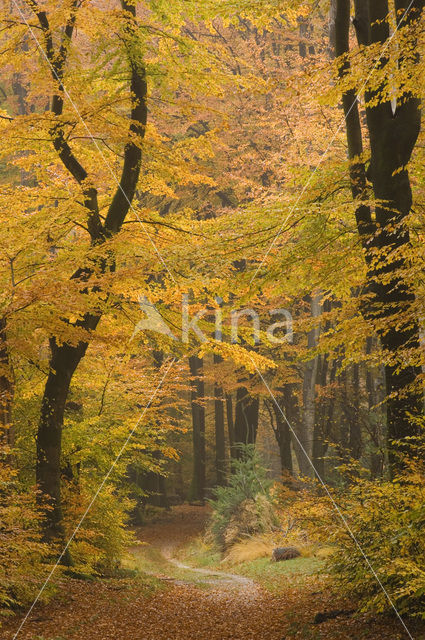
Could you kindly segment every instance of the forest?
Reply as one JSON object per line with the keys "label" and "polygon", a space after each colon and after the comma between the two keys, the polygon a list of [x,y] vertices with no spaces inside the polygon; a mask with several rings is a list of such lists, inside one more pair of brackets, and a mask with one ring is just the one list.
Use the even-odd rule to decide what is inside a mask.
{"label": "forest", "polygon": [[6,640],[203,640],[368,640],[425,639],[425,140],[422,105],[425,83],[425,0],[1,0],[0,7],[0,370],[0,637]]}

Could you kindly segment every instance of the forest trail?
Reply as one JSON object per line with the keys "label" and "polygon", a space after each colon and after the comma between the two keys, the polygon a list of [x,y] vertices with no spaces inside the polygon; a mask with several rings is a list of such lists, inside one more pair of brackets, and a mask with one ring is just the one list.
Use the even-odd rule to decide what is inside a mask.
{"label": "forest trail", "polygon": [[[160,574],[159,577],[163,579],[169,579],[180,585],[191,584],[195,581],[199,585],[205,585],[211,587],[211,597],[222,600],[236,595],[241,600],[254,600],[260,597],[260,590],[258,586],[252,579],[233,573],[198,567],[194,567],[180,561],[175,555],[179,547],[183,547],[195,537],[204,531],[208,512],[206,508],[183,505],[174,510],[174,515],[161,523],[156,523],[150,526],[141,528],[139,532],[140,538],[154,548],[159,550],[165,561],[170,565],[170,569],[176,568],[187,574],[188,579],[182,579],[174,578]],[[137,556],[136,547],[132,552]]]}
{"label": "forest trail", "polygon": [[255,582],[249,578],[235,574],[221,571],[216,571],[199,568],[195,568],[181,562],[172,556],[169,549],[165,549],[162,554],[173,566],[196,574],[202,576],[201,581],[204,584],[215,586],[222,589],[237,590],[239,597],[248,598],[257,598],[259,594],[259,589]]}
{"label": "forest trail", "polygon": [[[209,511],[200,507],[183,506],[174,509],[170,516],[161,521],[138,529],[136,534],[144,543],[129,550],[142,566],[141,556],[137,559],[138,553],[150,553],[152,558],[148,571],[158,578],[160,587],[155,590],[147,590],[146,583],[136,578],[101,580],[96,581],[62,578],[59,594],[48,604],[37,605],[16,640],[288,640],[292,639],[373,640],[395,640],[404,638],[395,621],[385,622],[363,617],[331,620],[319,625],[314,624],[315,613],[328,609],[333,609],[341,605],[323,587],[315,575],[308,576],[302,586],[290,577],[279,585],[278,595],[268,592],[251,579],[231,573],[191,567],[175,557],[180,547],[185,546],[203,531]],[[12,640],[19,625],[19,617],[14,617],[1,628],[1,640]]]}

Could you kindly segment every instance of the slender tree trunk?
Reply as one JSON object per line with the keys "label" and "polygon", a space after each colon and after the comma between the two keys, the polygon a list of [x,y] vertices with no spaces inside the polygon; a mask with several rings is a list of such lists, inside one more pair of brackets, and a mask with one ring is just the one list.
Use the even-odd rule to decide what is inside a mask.
{"label": "slender tree trunk", "polygon": [[244,387],[238,387],[236,394],[235,427],[234,426],[235,450],[235,457],[239,458],[244,454],[238,445],[251,445],[255,444],[257,435],[259,415],[259,402],[258,398],[251,396],[248,390]]}
{"label": "slender tree trunk", "polygon": [[[297,434],[300,444],[295,439],[294,444],[294,448],[296,455],[300,474],[304,476],[309,476],[312,472],[312,468],[309,459],[312,459],[312,445],[315,421],[316,386],[318,358],[314,355],[304,366],[303,389],[303,401],[302,420],[298,423]],[[317,318],[320,313],[320,304],[318,296],[308,297],[308,301],[311,311],[312,318]],[[312,350],[317,346],[318,338],[318,329],[315,327],[309,331],[307,338],[307,344],[308,350]]]}
{"label": "slender tree trunk", "polygon": [[198,501],[203,502],[205,498],[206,468],[205,437],[205,395],[203,375],[203,360],[196,356],[190,356],[189,361],[192,388],[191,395],[192,423],[193,441],[193,472],[191,492],[191,499]]}
{"label": "slender tree trunk", "polygon": [[286,384],[283,390],[283,397],[284,405],[288,422],[283,418],[275,403],[273,403],[276,413],[276,422],[281,433],[280,454],[282,468],[293,476],[292,445],[292,436],[288,421],[292,426],[296,421],[296,397],[293,384]]}
{"label": "slender tree trunk", "polygon": [[[128,475],[128,479],[146,494],[140,499],[138,498],[139,503],[143,505],[148,504],[163,508],[169,508],[169,504],[166,487],[165,478],[163,474],[156,471],[147,471],[141,470],[134,465],[130,465],[127,471]],[[162,457],[162,452],[158,450],[150,453],[152,459],[159,463]]]}
{"label": "slender tree trunk", "polygon": [[325,442],[325,434],[324,430],[326,418],[326,411],[327,403],[323,396],[323,392],[327,384],[328,362],[328,356],[325,355],[318,358],[318,372],[317,379],[322,391],[322,395],[319,401],[318,408],[316,412],[313,437],[313,441],[312,458],[314,466],[319,476],[324,480],[325,470],[325,465],[324,456],[326,451]]}
{"label": "slender tree trunk", "polygon": [[276,430],[279,435],[278,443],[281,466],[282,473],[293,475],[293,467],[291,449],[291,434],[288,425],[276,408],[275,417],[276,415]]}
{"label": "slender tree trunk", "polygon": [[352,371],[352,417],[350,421],[349,436],[349,448],[352,458],[356,460],[360,460],[362,453],[362,438],[360,412],[360,373],[358,364],[354,364]]}
{"label": "slender tree trunk", "polygon": [[[323,430],[325,438],[330,438],[332,434],[335,430],[335,420],[336,396],[333,392],[327,402],[326,414],[324,422],[325,425]],[[330,371],[329,382],[330,385],[334,386],[336,380],[338,363],[336,358],[332,363]],[[324,454],[325,456],[328,448],[328,444],[326,441],[323,446],[324,446]]]}
{"label": "slender tree trunk", "polygon": [[[219,385],[215,384],[214,387],[214,407],[215,429],[215,449],[216,457],[215,461],[216,471],[216,482],[218,486],[223,486],[226,482],[226,470],[225,437],[224,406],[225,399],[224,398],[223,390]],[[220,356],[214,355],[214,362],[217,364],[223,360]]]}
{"label": "slender tree trunk", "polygon": [[[269,412],[271,424],[279,449],[281,467],[282,475],[293,474],[293,468],[291,446],[291,433],[288,424],[275,402],[270,402],[266,401],[266,406]],[[283,407],[286,416],[290,424],[292,415],[291,406],[293,400],[292,395],[292,385],[288,384],[283,387],[281,398],[277,398],[278,405]]]}
{"label": "slender tree trunk", "polygon": [[233,406],[232,393],[226,393],[226,414],[228,433],[229,445],[230,451],[230,455],[231,459],[235,458],[235,451],[234,447],[235,441],[234,427]]}
{"label": "slender tree trunk", "polygon": [[341,392],[341,410],[339,418],[339,449],[341,458],[345,462],[349,462],[349,438],[351,414],[349,407],[349,395],[347,369],[343,369],[340,374],[339,377]]}
{"label": "slender tree trunk", "polygon": [[[329,410],[330,398],[326,397],[325,390],[328,384],[329,362],[329,356],[326,354],[319,357],[318,361],[317,382],[321,389],[321,393],[317,405],[313,438],[313,448],[312,455],[314,467],[320,478],[325,479],[325,456],[328,446],[326,439],[329,434],[327,430],[327,419]],[[323,313],[328,314],[332,309],[332,299],[325,299],[323,303]],[[331,326],[330,320],[326,318],[324,324],[324,332],[330,331]],[[330,22],[334,25],[335,15],[332,16],[332,4],[331,7],[331,15]],[[334,367],[332,367],[330,373],[331,378],[333,374]]]}
{"label": "slender tree trunk", "polygon": [[[370,467],[372,478],[382,477],[384,469],[385,458],[384,451],[385,442],[384,433],[384,427],[386,416],[381,403],[384,401],[383,384],[380,384],[379,377],[379,371],[368,366],[366,372],[365,381],[368,405],[368,411],[369,415],[368,426],[373,448],[370,458]],[[369,355],[372,351],[373,343],[373,339],[369,337],[366,342],[366,353]]]}
{"label": "slender tree trunk", "polygon": [[[140,479],[141,488],[148,493],[146,500],[146,502],[157,507],[168,509],[169,505],[166,487],[165,478],[162,474],[155,472],[149,472]],[[160,459],[162,453],[158,452],[157,456],[153,455],[159,459]]]}
{"label": "slender tree trunk", "polygon": [[[139,485],[148,495],[143,502],[159,507],[169,509],[169,503],[165,478],[164,473],[160,471],[149,471],[147,472],[137,473],[137,481]],[[159,373],[164,361],[164,355],[162,351],[154,350],[153,355],[153,360],[156,371]],[[155,462],[158,468],[162,460],[164,460],[162,452],[160,448],[152,450],[150,454]],[[160,447],[160,441],[158,438],[156,444]]]}

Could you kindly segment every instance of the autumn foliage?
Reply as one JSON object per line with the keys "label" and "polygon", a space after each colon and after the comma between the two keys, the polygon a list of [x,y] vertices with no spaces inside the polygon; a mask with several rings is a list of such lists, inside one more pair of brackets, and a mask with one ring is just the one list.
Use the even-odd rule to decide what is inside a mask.
{"label": "autumn foliage", "polygon": [[[424,471],[421,464],[424,384],[424,141],[423,116],[424,40],[422,0],[288,0],[281,4],[267,0],[158,0],[151,2],[128,0],[4,0],[1,5],[0,138],[0,501],[0,608],[29,605],[59,557],[57,576],[119,576],[126,549],[135,541],[130,527],[146,521],[149,508],[161,511],[182,501],[213,505],[209,531],[221,551],[272,532],[277,523],[295,540],[314,550],[329,543],[331,582],[362,607],[386,613],[391,607],[386,590],[400,613],[424,617],[423,528]],[[57,580],[51,578],[42,598],[50,598]]]}

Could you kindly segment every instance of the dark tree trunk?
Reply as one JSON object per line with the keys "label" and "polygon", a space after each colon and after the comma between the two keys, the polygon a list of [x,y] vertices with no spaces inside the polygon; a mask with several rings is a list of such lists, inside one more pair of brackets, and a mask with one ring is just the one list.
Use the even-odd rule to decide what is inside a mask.
{"label": "dark tree trunk", "polygon": [[[67,140],[63,127],[63,112],[64,98],[62,88],[52,97],[51,111],[56,119],[50,131],[53,146],[66,169],[80,186],[87,217],[87,226],[92,245],[102,245],[107,238],[119,232],[133,200],[141,168],[141,151],[140,142],[144,137],[147,118],[146,98],[147,94],[146,75],[136,37],[135,4],[122,0],[121,4],[126,13],[127,54],[130,71],[131,108],[129,130],[133,139],[125,144],[123,166],[120,182],[103,221],[99,214],[97,191],[87,179],[88,174],[76,156]],[[36,476],[41,491],[40,500],[42,504],[46,499],[51,508],[46,511],[46,539],[62,533],[62,516],[60,470],[62,430],[65,405],[72,377],[88,346],[88,342],[82,341],[77,346],[66,343],[58,344],[53,336],[50,341],[51,353],[48,376],[42,400],[37,439],[37,457]],[[73,35],[79,3],[75,1],[71,5],[69,16],[63,30],[63,38],[56,52],[54,40],[47,15],[34,1],[31,6],[37,18],[44,37],[45,54],[53,69],[52,74],[55,86],[63,79],[69,44]],[[88,313],[75,325],[87,331],[87,341],[98,324],[102,312]],[[86,266],[75,272],[73,277],[80,280],[84,291],[88,292],[93,269]],[[98,266],[103,272],[112,266],[106,257],[100,257]]]}
{"label": "dark tree trunk", "polygon": [[[127,472],[127,477],[126,481],[131,483],[137,488],[131,496],[136,503],[136,507],[133,511],[133,523],[139,525],[143,523],[142,513],[145,506],[149,504],[158,507],[168,509],[169,507],[165,478],[162,474],[156,471],[149,471],[141,470],[135,465],[129,465]],[[163,454],[158,450],[151,453],[152,459],[159,463]],[[142,489],[143,495],[139,496]]]}
{"label": "dark tree trunk", "polygon": [[[309,476],[312,472],[311,462],[312,456],[312,446],[316,416],[316,390],[318,358],[315,354],[310,360],[304,363],[303,372],[303,392],[302,415],[301,419],[295,425],[295,429],[298,439],[294,439],[294,448],[298,464],[300,474],[303,476]],[[308,305],[312,318],[318,318],[321,309],[320,300],[318,295],[306,296],[304,300]],[[307,347],[309,351],[313,351],[318,344],[319,332],[319,328],[315,326],[308,332],[307,339]]]}
{"label": "dark tree trunk", "polygon": [[326,434],[325,435],[326,413],[327,403],[323,395],[323,391],[326,387],[327,383],[328,363],[328,355],[319,357],[317,379],[318,383],[322,390],[322,394],[318,402],[318,406],[316,412],[313,436],[312,457],[313,464],[318,476],[324,480],[325,470],[325,463],[324,458],[327,448],[325,444]]}
{"label": "dark tree trunk", "polygon": [[281,465],[281,469],[283,473],[293,475],[293,468],[291,448],[291,434],[288,425],[278,410],[276,409],[275,413],[276,421],[276,431],[279,435],[278,442]]}
{"label": "dark tree trunk", "polygon": [[251,396],[248,390],[244,387],[238,387],[236,394],[235,427],[234,426],[235,450],[235,457],[239,458],[243,455],[243,451],[239,445],[251,445],[255,444],[257,435],[259,415],[259,402],[258,398]]}
{"label": "dark tree trunk", "polygon": [[226,393],[226,414],[228,433],[230,451],[230,455],[232,459],[235,457],[235,453],[234,444],[235,442],[234,427],[233,406],[232,393]]}
{"label": "dark tree trunk", "polygon": [[351,459],[358,460],[361,458],[363,445],[362,440],[360,406],[360,390],[359,367],[356,363],[352,369],[350,374],[350,370],[345,370],[341,373],[342,389],[342,406],[341,427],[340,431],[341,437],[341,457],[347,462]]}
{"label": "dark tree trunk", "polygon": [[[329,426],[328,421],[330,409],[333,404],[332,399],[325,393],[328,383],[333,383],[336,369],[334,363],[329,372],[329,356],[326,354],[318,358],[317,382],[321,390],[320,398],[318,398],[313,437],[312,458],[315,470],[323,481],[325,478],[325,457],[328,447],[326,440],[329,435]],[[332,299],[325,298],[323,302],[323,311],[325,318],[323,329],[325,333],[331,329],[331,321],[325,316],[332,311]],[[335,16],[331,17],[331,23],[334,30]],[[334,1],[331,5],[331,12],[334,5]],[[328,375],[330,372],[330,379],[328,382]]]}
{"label": "dark tree trunk", "polygon": [[61,496],[61,464],[61,448],[62,430],[65,406],[68,395],[71,380],[76,368],[87,348],[87,343],[81,343],[76,347],[64,344],[60,346],[52,338],[51,348],[50,370],[43,395],[37,439],[37,451],[36,480],[43,500],[47,499],[49,508],[46,513],[47,519],[45,531],[45,536],[48,540],[63,534]]}
{"label": "dark tree trunk", "polygon": [[[368,426],[368,430],[373,447],[370,458],[370,467],[372,478],[382,477],[384,469],[385,458],[384,449],[384,427],[386,416],[381,403],[384,401],[383,385],[379,380],[379,371],[368,366],[366,372],[365,381],[368,405],[368,412],[369,418],[367,422]],[[366,342],[366,354],[372,353],[373,342],[372,338],[368,338]]]}
{"label": "dark tree trunk", "polygon": [[282,406],[285,414],[290,424],[292,415],[291,406],[293,399],[292,385],[288,384],[283,388],[281,397],[277,399],[277,403],[266,401],[266,406],[269,412],[271,424],[279,449],[280,460],[282,473],[286,476],[288,474],[293,475],[293,469],[291,445],[291,432],[288,424],[279,408]]}
{"label": "dark tree trunk", "polygon": [[348,462],[349,458],[349,438],[351,414],[349,406],[349,399],[347,374],[347,370],[345,369],[340,372],[339,378],[341,393],[341,410],[339,418],[339,451],[342,461]]}
{"label": "dark tree trunk", "polygon": [[[144,503],[150,504],[159,507],[169,509],[169,503],[164,473],[160,471],[151,471],[139,473],[138,471],[133,473],[139,486],[147,493]],[[154,350],[153,355],[153,360],[155,368],[159,374],[164,361],[164,353],[158,350]],[[162,452],[159,448],[151,451],[151,455],[156,467],[161,467],[161,463],[164,459]],[[156,444],[160,447],[160,439],[158,438]]]}
{"label": "dark tree trunk", "polygon": [[[331,393],[331,394],[328,400],[324,420],[324,425],[323,432],[325,438],[329,439],[335,430],[335,420],[334,418],[335,414],[336,398],[335,393]],[[336,358],[332,363],[331,370],[330,368],[329,384],[333,386],[335,383],[337,375],[338,360]],[[328,448],[328,444],[325,440],[324,447],[324,456],[326,453]]]}
{"label": "dark tree trunk", "polygon": [[284,405],[288,422],[283,418],[280,411],[277,411],[276,403],[274,403],[276,418],[276,422],[281,435],[279,445],[279,449],[282,469],[293,475],[292,446],[292,436],[288,421],[292,425],[296,422],[297,402],[294,385],[290,384],[286,384],[283,390],[283,397]]}
{"label": "dark tree trunk", "polygon": [[[215,448],[216,482],[218,486],[223,486],[226,482],[226,469],[225,436],[224,405],[225,400],[224,397],[223,390],[219,385],[215,384],[214,387],[214,407],[215,429]],[[222,360],[220,356],[214,355],[214,362],[218,365]]]}
{"label": "dark tree trunk", "polygon": [[203,502],[205,498],[206,468],[205,437],[205,396],[203,374],[203,360],[196,356],[189,357],[189,364],[191,376],[191,383],[192,387],[191,394],[192,425],[193,439],[193,474],[191,492],[191,499],[198,501]]}
{"label": "dark tree trunk", "polygon": [[[417,319],[412,318],[411,308],[415,301],[413,286],[403,277],[402,272],[409,267],[408,260],[399,252],[410,245],[410,233],[405,221],[412,204],[412,193],[407,166],[419,134],[421,117],[419,100],[407,93],[396,107],[394,114],[390,100],[366,111],[371,148],[371,158],[370,175],[376,200],[384,202],[384,206],[376,206],[375,212],[378,229],[376,236],[376,245],[380,253],[379,262],[370,275],[373,298],[367,311],[372,319],[389,321],[386,328],[379,331],[382,346],[394,362],[385,366],[385,375],[387,398],[387,424],[390,463],[393,473],[401,466],[394,441],[403,442],[417,432],[408,414],[416,416],[423,412],[422,391],[414,388],[421,371],[420,367],[406,366],[401,362],[404,349],[419,350],[419,325]],[[383,43],[389,38],[388,22],[376,23],[388,16],[388,2],[374,0],[370,5],[371,41]],[[419,9],[423,1],[413,3],[414,17],[419,17]],[[396,0],[395,9],[402,12],[405,7],[404,3]],[[407,315],[406,321],[399,325],[400,317]],[[368,95],[365,99],[372,99],[374,95]]]}
{"label": "dark tree trunk", "polygon": [[[367,207],[358,207],[357,223],[369,268],[367,285],[369,296],[364,305],[363,314],[376,326],[387,362],[385,366],[387,422],[389,456],[392,473],[396,473],[402,464],[398,453],[408,451],[408,438],[417,433],[408,414],[415,416],[422,414],[422,393],[415,385],[421,371],[419,367],[403,363],[403,351],[419,349],[419,324],[411,311],[416,299],[413,287],[402,275],[409,267],[405,251],[410,245],[409,230],[405,220],[412,205],[412,194],[407,166],[420,131],[421,112],[419,99],[407,92],[399,99],[394,111],[390,100],[365,107],[371,150],[371,161],[368,175],[373,186],[374,195],[378,203],[375,208],[376,230]],[[387,0],[357,0],[355,24],[360,44],[385,44],[390,36],[388,19],[389,9]],[[336,39],[336,53],[338,57],[349,51],[349,30],[350,8],[349,0],[337,0]],[[352,92],[344,95],[343,101],[346,118],[350,158],[357,156],[356,146],[361,148],[361,131],[358,119],[357,105],[352,109]],[[405,0],[395,0],[397,22],[403,17],[405,25],[419,18],[423,7],[423,0],[414,0],[407,14],[405,10],[409,3]],[[379,99],[379,89],[366,93],[366,103]],[[359,179],[352,181],[352,188],[358,187],[361,199],[363,170]],[[380,70],[384,72],[389,61],[383,56],[379,63]],[[350,68],[346,58],[340,70],[341,77]],[[373,249],[376,260],[372,265]]]}
{"label": "dark tree trunk", "polygon": [[[343,94],[342,99],[342,104],[346,122],[346,132],[348,148],[348,157],[350,161],[350,167],[349,171],[352,195],[354,200],[359,202],[356,212],[356,220],[359,233],[361,238],[366,260],[370,262],[369,244],[375,231],[375,225],[372,220],[370,206],[362,203],[368,198],[366,171],[364,163],[361,158],[363,151],[363,145],[362,132],[356,91],[353,89]],[[335,55],[340,57],[349,51],[350,0],[335,0],[336,5],[334,37]],[[339,70],[339,74],[342,79],[350,69],[349,59],[344,58]]]}
{"label": "dark tree trunk", "polygon": [[360,378],[359,365],[354,363],[352,373],[353,373],[352,380],[352,393],[350,394],[352,398],[352,416],[350,421],[349,434],[349,451],[353,459],[360,460],[362,453],[362,438],[361,427],[360,404]]}
{"label": "dark tree trunk", "polygon": [[149,472],[140,479],[140,485],[143,490],[147,492],[148,496],[146,497],[145,502],[154,506],[168,509],[169,505],[166,487],[165,478],[162,474],[155,472]]}

